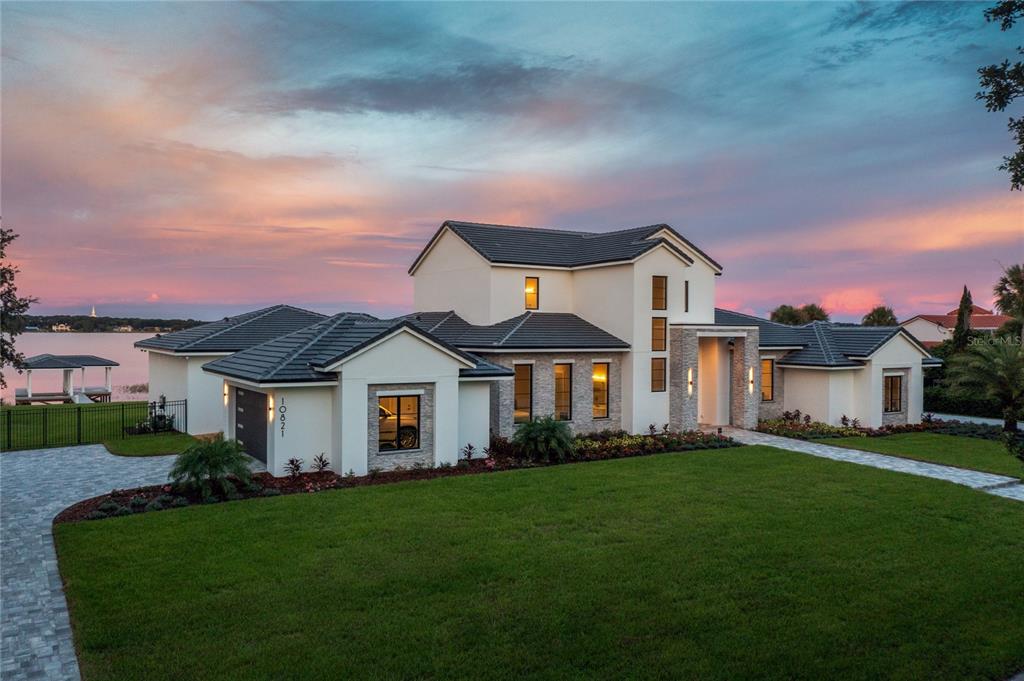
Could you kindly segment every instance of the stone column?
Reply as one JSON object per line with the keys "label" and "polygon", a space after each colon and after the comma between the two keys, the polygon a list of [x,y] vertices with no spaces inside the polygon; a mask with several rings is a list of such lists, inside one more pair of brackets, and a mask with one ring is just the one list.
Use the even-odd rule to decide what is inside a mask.
{"label": "stone column", "polygon": [[746,429],[756,429],[760,399],[760,375],[759,330],[748,330],[746,337],[737,336],[734,342],[732,374],[732,398],[730,408],[731,422],[734,426]]}
{"label": "stone column", "polygon": [[[669,327],[669,390],[670,428],[675,431],[694,430],[698,428],[698,346],[699,340],[695,330],[682,327]],[[692,376],[692,386],[689,384]]]}

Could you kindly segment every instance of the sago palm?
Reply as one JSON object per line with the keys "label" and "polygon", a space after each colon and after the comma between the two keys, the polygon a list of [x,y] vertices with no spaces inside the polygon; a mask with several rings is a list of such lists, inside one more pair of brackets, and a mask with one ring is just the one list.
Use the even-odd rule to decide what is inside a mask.
{"label": "sago palm", "polygon": [[1005,431],[1017,431],[1017,422],[1024,409],[1024,346],[1018,341],[995,338],[973,344],[967,350],[948,359],[946,382],[956,391],[994,400],[1001,405]]}
{"label": "sago palm", "polygon": [[190,489],[199,491],[203,499],[211,499],[216,486],[225,496],[232,496],[237,490],[230,478],[233,477],[247,485],[251,479],[250,460],[237,441],[219,439],[211,441],[197,443],[179,454],[169,474],[169,478],[178,484]]}

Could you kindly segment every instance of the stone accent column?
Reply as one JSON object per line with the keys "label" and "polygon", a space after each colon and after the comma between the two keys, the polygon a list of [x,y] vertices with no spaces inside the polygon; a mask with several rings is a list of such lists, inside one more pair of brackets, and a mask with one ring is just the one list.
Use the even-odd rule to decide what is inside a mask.
{"label": "stone accent column", "polygon": [[[759,330],[748,330],[746,337],[737,336],[734,342],[732,374],[732,398],[730,408],[731,422],[734,426],[747,429],[754,429],[757,425],[760,402]],[[753,382],[752,389],[750,381],[752,372]]]}
{"label": "stone accent column", "polygon": [[[696,331],[682,327],[670,327],[669,334],[669,400],[670,428],[675,431],[694,430],[698,428],[698,353],[699,341]],[[693,384],[691,391],[688,383],[691,369]]]}

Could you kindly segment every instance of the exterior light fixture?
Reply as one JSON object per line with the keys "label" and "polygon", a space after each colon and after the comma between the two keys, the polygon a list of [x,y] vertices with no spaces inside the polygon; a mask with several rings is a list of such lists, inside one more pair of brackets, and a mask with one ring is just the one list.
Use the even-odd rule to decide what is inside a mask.
{"label": "exterior light fixture", "polygon": [[228,404],[228,385],[226,381],[223,382],[223,402],[226,407]]}
{"label": "exterior light fixture", "polygon": [[274,416],[274,399],[271,394],[268,398],[268,422],[273,422]]}
{"label": "exterior light fixture", "polygon": [[749,394],[754,394],[754,370],[751,366],[748,370],[748,390]]}
{"label": "exterior light fixture", "polygon": [[691,366],[687,371],[687,389],[688,395],[692,395],[694,386],[693,377],[693,369]]}

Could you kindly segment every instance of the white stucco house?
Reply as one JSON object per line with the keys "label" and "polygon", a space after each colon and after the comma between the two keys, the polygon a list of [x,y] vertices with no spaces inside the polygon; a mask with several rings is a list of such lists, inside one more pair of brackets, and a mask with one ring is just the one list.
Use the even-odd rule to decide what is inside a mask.
{"label": "white stucco house", "polygon": [[[927,347],[931,348],[951,338],[956,327],[959,309],[955,308],[942,315],[924,314],[916,315],[900,323],[900,326],[904,328]],[[985,333],[993,333],[1006,323],[1012,320],[1011,316],[998,314],[977,305],[972,305],[968,318],[968,327],[973,330]]]}
{"label": "white stucco house", "polygon": [[[450,221],[443,223],[410,267],[416,313],[387,321],[349,312],[327,317],[291,308],[274,314],[275,307],[138,343],[150,353],[152,394],[181,394],[189,399],[190,430],[197,410],[204,430],[223,430],[280,476],[289,457],[310,461],[320,453],[341,473],[454,463],[468,444],[481,454],[492,435],[511,436],[520,424],[546,414],[567,422],[576,433],[618,428],[638,433],[665,424],[676,430],[729,424],[752,429],[759,420],[797,409],[819,420],[836,423],[845,415],[872,426],[921,419],[922,369],[936,360],[904,329],[821,323],[792,328],[715,307],[715,286],[723,267],[667,224],[603,233],[528,228]],[[273,323],[276,314],[299,328]],[[245,346],[229,351],[226,339]]]}

